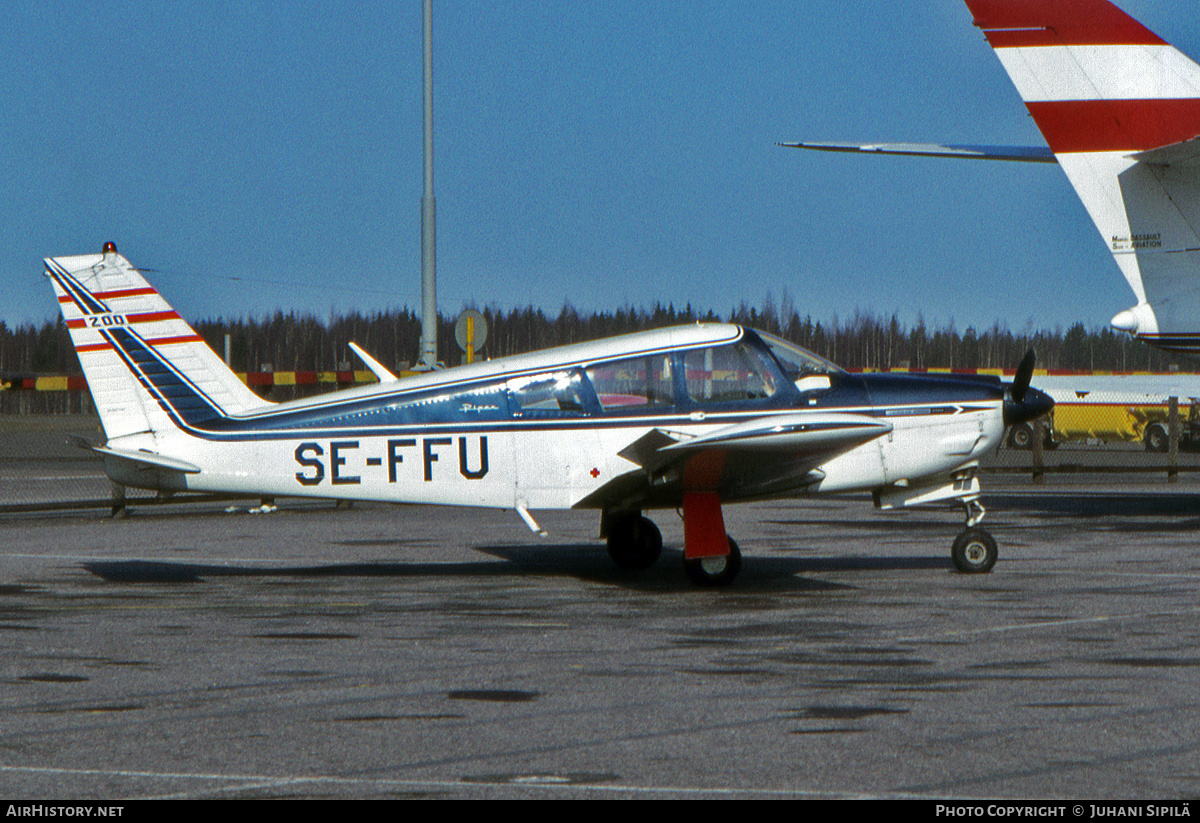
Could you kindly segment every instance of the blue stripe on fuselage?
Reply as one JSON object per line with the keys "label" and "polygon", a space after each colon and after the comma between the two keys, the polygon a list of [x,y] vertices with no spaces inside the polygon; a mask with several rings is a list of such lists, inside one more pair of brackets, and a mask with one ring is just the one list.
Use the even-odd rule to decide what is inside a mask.
{"label": "blue stripe on fuselage", "polygon": [[999,377],[983,375],[938,375],[916,374],[872,373],[860,375],[871,406],[911,406],[957,404],[987,401],[1003,400],[1005,389]]}

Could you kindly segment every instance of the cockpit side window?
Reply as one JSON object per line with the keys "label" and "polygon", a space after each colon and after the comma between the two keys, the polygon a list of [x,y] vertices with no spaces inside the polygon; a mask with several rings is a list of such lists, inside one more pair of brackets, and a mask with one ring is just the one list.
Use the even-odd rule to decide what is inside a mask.
{"label": "cockpit side window", "polygon": [[606,411],[633,409],[645,410],[646,406],[663,407],[674,405],[674,385],[672,363],[669,354],[655,354],[596,364],[586,368],[586,374],[596,392],[602,409]]}
{"label": "cockpit side window", "polygon": [[585,415],[587,403],[581,375],[578,370],[554,372],[514,378],[507,382],[510,408],[515,416],[530,417],[573,417]]}
{"label": "cockpit side window", "polygon": [[509,412],[503,385],[489,384],[470,388],[455,387],[412,392],[402,392],[390,397],[381,406],[379,398],[368,399],[333,417],[327,417],[318,410],[303,424],[317,426],[349,422],[401,425],[451,421],[504,420],[508,418]]}
{"label": "cockpit side window", "polygon": [[699,403],[744,401],[769,398],[776,393],[776,372],[766,360],[764,354],[742,341],[731,345],[693,350],[683,353],[688,397]]}

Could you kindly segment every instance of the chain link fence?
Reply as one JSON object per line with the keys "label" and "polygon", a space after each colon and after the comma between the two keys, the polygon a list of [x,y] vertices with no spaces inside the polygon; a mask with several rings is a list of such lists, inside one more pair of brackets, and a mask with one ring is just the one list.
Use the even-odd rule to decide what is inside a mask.
{"label": "chain link fence", "polygon": [[1191,398],[1163,397],[1113,392],[1080,392],[1057,396],[1054,410],[1043,418],[1009,428],[1003,446],[983,466],[995,472],[1028,473],[1036,479],[1048,473],[1143,474],[1148,482],[1157,477],[1173,481],[1200,470],[1200,403]]}

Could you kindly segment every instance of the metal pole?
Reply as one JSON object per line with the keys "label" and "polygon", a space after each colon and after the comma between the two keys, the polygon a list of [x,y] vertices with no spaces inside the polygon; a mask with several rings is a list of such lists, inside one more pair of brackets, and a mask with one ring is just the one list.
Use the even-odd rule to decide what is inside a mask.
{"label": "metal pole", "polygon": [[1030,422],[1033,438],[1032,445],[1032,483],[1044,483],[1044,441],[1046,429],[1046,418],[1042,417]]}
{"label": "metal pole", "polygon": [[1179,446],[1181,433],[1178,398],[1173,396],[1168,398],[1169,408],[1169,439],[1168,482],[1174,483],[1178,481],[1179,461]]}
{"label": "metal pole", "polygon": [[435,203],[433,183],[433,156],[432,33],[432,0],[423,0],[424,36],[424,191],[422,199],[422,325],[420,367],[425,370],[431,370],[437,366],[437,314],[435,248]]}

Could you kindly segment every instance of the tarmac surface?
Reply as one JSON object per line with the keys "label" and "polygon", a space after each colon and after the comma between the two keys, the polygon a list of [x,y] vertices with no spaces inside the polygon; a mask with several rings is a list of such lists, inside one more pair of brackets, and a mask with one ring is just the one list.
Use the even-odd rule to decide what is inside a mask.
{"label": "tarmac surface", "polygon": [[986,482],[989,529],[1000,544],[1000,561],[990,575],[958,575],[948,555],[962,515],[950,508],[878,513],[863,496],[727,506],[727,526],[745,553],[742,574],[728,589],[695,589],[681,569],[682,528],[675,512],[654,512],[668,548],[646,573],[621,572],[608,560],[591,513],[534,512],[550,537],[536,537],[509,511],[283,502],[275,513],[248,514],[251,503],[137,506],[117,520],[98,510],[0,516],[0,794],[11,799],[258,798],[899,798],[1182,799],[1200,793],[1200,487],[1192,485],[1095,486]]}

